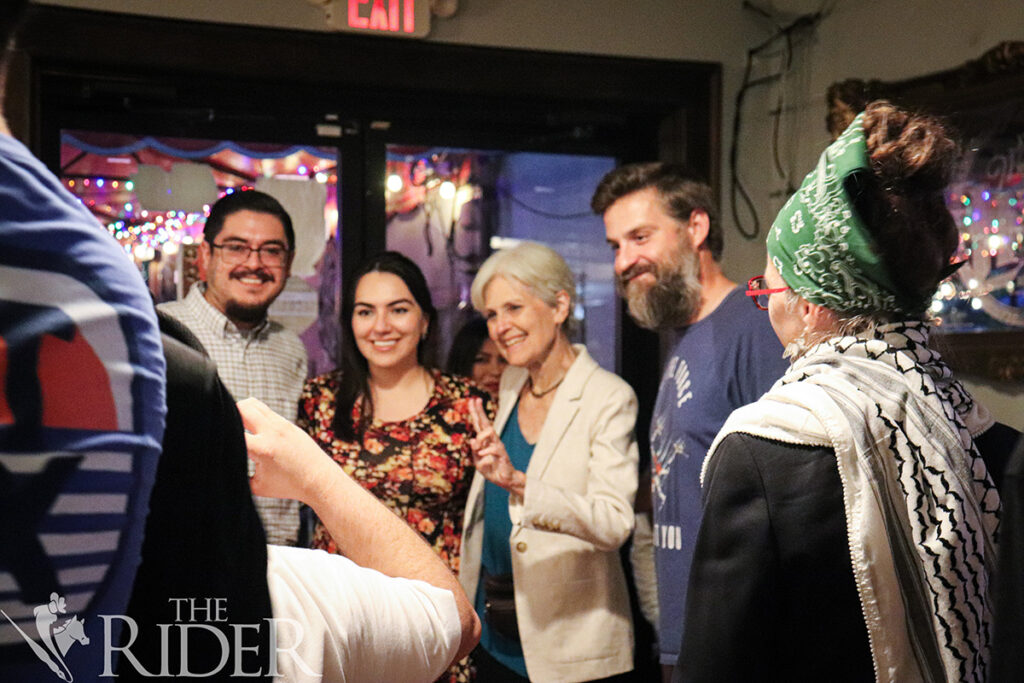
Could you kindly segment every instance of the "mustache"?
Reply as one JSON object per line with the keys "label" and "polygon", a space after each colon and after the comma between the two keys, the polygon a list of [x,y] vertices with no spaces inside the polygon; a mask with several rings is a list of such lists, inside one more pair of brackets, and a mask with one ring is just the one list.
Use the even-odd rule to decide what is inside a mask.
{"label": "mustache", "polygon": [[618,283],[624,291],[630,280],[640,275],[647,273],[652,273],[657,279],[658,273],[658,269],[655,264],[642,262],[638,262],[630,267],[618,276]]}
{"label": "mustache", "polygon": [[255,277],[259,278],[264,282],[269,282],[275,280],[272,274],[263,268],[255,269],[246,269],[237,269],[232,271],[229,276],[232,279],[239,279],[247,277]]}
{"label": "mustache", "polygon": [[[659,330],[679,327],[689,323],[700,302],[701,288],[699,281],[699,268],[694,254],[685,254],[670,255],[661,263],[645,262],[635,264],[624,272],[616,281],[616,290],[626,299],[629,314],[640,327],[651,330]],[[651,272],[655,280],[648,288],[627,289],[630,279],[646,272]]]}

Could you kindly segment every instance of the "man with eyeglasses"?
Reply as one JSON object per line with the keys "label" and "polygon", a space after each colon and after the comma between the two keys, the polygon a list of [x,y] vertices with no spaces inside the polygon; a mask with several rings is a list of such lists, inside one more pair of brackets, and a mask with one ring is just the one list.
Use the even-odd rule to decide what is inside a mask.
{"label": "man with eyeglasses", "polygon": [[[275,198],[259,191],[237,191],[226,195],[213,205],[204,228],[204,240],[200,247],[200,275],[206,281],[195,284],[182,301],[161,304],[158,308],[180,321],[195,334],[216,364],[221,378],[236,401],[254,396],[285,418],[294,421],[307,367],[307,352],[296,334],[266,317],[269,307],[284,289],[294,254],[295,237],[290,216]],[[266,498],[255,499],[270,544],[296,545],[299,531],[299,502]]]}
{"label": "man with eyeglasses", "polygon": [[725,276],[719,263],[724,242],[710,186],[691,179],[681,167],[660,163],[626,165],[608,173],[597,187],[591,204],[594,212],[604,217],[607,241],[613,249],[617,288],[628,304],[629,315],[642,327],[670,335],[671,351],[665,364],[650,428],[654,551],[658,598],[658,635],[661,665],[667,681],[680,649],[689,570],[702,512],[700,472],[706,452],[724,421],[735,408],[757,400],[789,366],[766,315],[745,299],[744,291]]}

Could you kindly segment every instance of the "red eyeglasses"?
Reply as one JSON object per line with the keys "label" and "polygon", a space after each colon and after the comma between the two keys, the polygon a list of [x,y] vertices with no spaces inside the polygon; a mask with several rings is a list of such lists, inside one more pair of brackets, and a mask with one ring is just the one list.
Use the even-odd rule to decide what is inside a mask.
{"label": "red eyeglasses", "polygon": [[789,290],[789,287],[773,288],[766,288],[766,282],[764,276],[754,276],[748,280],[746,295],[751,298],[757,308],[761,310],[768,311],[769,298],[771,294],[780,293]]}

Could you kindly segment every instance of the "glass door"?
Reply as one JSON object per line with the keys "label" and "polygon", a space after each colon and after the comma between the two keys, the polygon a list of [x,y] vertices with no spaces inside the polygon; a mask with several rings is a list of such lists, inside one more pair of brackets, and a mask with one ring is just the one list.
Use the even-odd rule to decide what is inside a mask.
{"label": "glass door", "polygon": [[475,315],[470,298],[470,286],[480,264],[495,250],[527,240],[545,243],[566,259],[576,276],[579,303],[573,314],[579,322],[575,342],[584,343],[597,362],[610,371],[616,371],[618,352],[618,315],[611,256],[605,241],[603,223],[589,208],[591,194],[602,176],[616,165],[614,157],[390,144],[386,145],[385,208],[386,216],[385,247],[406,254],[420,266],[428,281],[439,316],[439,348],[434,349],[437,360],[443,359],[456,332]]}
{"label": "glass door", "polygon": [[60,169],[62,182],[99,220],[118,241],[143,274],[156,303],[183,298],[198,278],[197,256],[209,207],[219,198],[236,191],[256,189],[276,197],[290,214],[296,234],[296,253],[287,285],[270,308],[269,315],[301,336],[310,354],[310,372],[319,373],[333,368],[339,333],[338,319],[340,284],[337,149],[332,147],[245,142],[228,140],[149,136],[67,129],[60,131]]}

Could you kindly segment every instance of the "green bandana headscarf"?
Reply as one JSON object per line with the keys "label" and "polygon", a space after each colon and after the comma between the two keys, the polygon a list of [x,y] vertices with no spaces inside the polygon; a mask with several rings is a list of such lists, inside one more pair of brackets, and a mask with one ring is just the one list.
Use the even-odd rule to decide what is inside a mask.
{"label": "green bandana headscarf", "polygon": [[839,313],[864,313],[887,312],[909,314],[918,313],[927,302],[918,302],[908,306],[896,289],[875,247],[867,227],[858,215],[846,188],[845,181],[856,173],[871,174],[861,113],[835,142],[823,152],[815,169],[808,174],[800,188],[784,205],[769,231],[766,244],[769,257],[787,285],[797,294],[809,302],[821,305]]}

